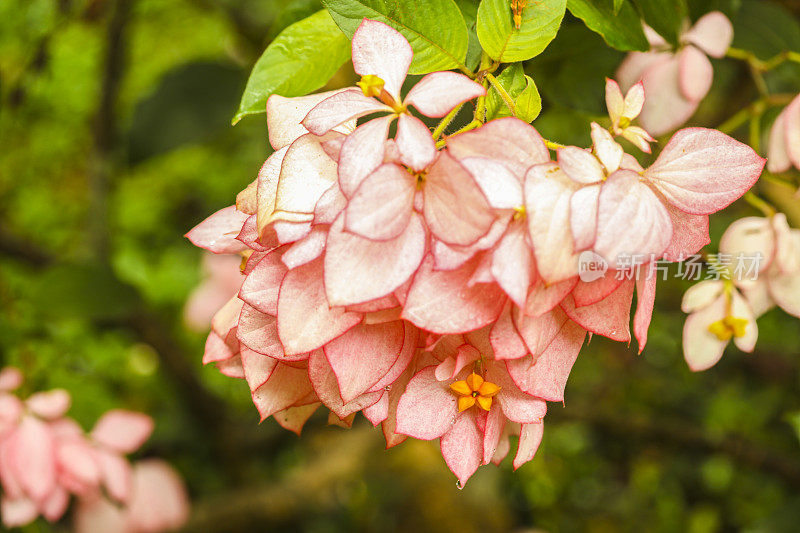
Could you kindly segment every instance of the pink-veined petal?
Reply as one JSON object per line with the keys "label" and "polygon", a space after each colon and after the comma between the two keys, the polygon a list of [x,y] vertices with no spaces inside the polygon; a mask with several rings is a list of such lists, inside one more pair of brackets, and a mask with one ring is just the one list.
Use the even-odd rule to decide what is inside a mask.
{"label": "pink-veined petal", "polygon": [[640,81],[630,88],[626,94],[624,100],[624,108],[622,114],[622,116],[632,120],[640,114],[645,101],[645,92],[643,83]]}
{"label": "pink-veined petal", "polygon": [[146,459],[139,462],[134,466],[132,484],[132,496],[127,509],[126,515],[128,526],[131,531],[152,532],[177,530],[189,519],[190,505],[184,484],[177,472],[167,463],[159,459]]}
{"label": "pink-veined petal", "polygon": [[319,399],[327,407],[340,419],[344,420],[355,413],[379,401],[384,391],[361,394],[349,402],[345,402],[341,396],[337,378],[322,350],[316,350],[310,355],[308,372],[309,378]]}
{"label": "pink-veined petal", "polygon": [[574,146],[568,146],[558,150],[557,154],[559,167],[573,180],[578,183],[585,184],[596,183],[602,181],[605,177],[603,166],[599,160],[587,150]]}
{"label": "pink-veined petal", "polygon": [[655,272],[649,272],[649,274],[640,276],[636,281],[637,305],[633,323],[633,330],[639,346],[638,353],[642,352],[647,342],[649,326],[651,321],[655,299],[657,279],[658,274]]}
{"label": "pink-veined petal", "polygon": [[772,173],[779,173],[787,171],[792,165],[787,148],[786,139],[786,110],[784,109],[776,118],[770,130],[768,145],[767,164],[768,171]]}
{"label": "pink-veined petal", "polygon": [[346,403],[351,401],[368,390],[388,372],[399,357],[405,336],[403,323],[399,321],[373,325],[359,324],[324,347],[324,352],[336,376],[343,401]]}
{"label": "pink-veined petal", "polygon": [[275,202],[275,210],[268,220],[285,220],[289,222],[306,222],[312,220],[315,208],[318,201],[337,179],[337,164],[325,152],[320,143],[325,139],[307,133],[299,138],[290,145],[283,160],[278,180]]}
{"label": "pink-veined petal", "polygon": [[570,226],[574,243],[574,247],[576,251],[582,251],[591,248],[594,244],[596,238],[597,228],[597,224],[598,202],[601,189],[601,183],[580,188],[572,194],[570,201]]}
{"label": "pink-veined petal", "polygon": [[373,75],[382,79],[385,83],[384,87],[387,92],[399,101],[400,92],[413,57],[413,52],[411,46],[402,34],[393,28],[381,22],[364,18],[352,38],[352,59],[355,72],[360,76]]}
{"label": "pink-veined petal", "polygon": [[611,134],[597,123],[591,122],[591,136],[597,157],[602,164],[608,174],[615,172],[620,167],[624,153],[622,147],[616,142]]}
{"label": "pink-veined petal", "polygon": [[598,203],[597,233],[594,250],[607,260],[611,268],[617,268],[622,257],[626,255],[641,263],[660,257],[671,241],[673,229],[671,220],[665,206],[653,191],[639,179],[639,175],[632,171],[620,170],[608,178],[601,191]]}
{"label": "pink-veined petal", "polygon": [[709,325],[725,317],[725,295],[718,297],[714,302],[698,311],[692,313],[687,317],[683,330],[683,348],[685,360],[692,371],[702,371],[714,366],[722,356],[728,341],[721,340],[715,335],[709,331]]}
{"label": "pink-veined petal", "polygon": [[282,164],[285,156],[290,146],[287,146],[275,152],[269,156],[260,169],[257,179],[257,202],[256,219],[259,236],[265,236],[267,233],[268,226],[275,209],[275,205],[279,179]]}
{"label": "pink-veined petal", "polygon": [[237,330],[237,337],[243,346],[264,356],[286,361],[291,360],[302,360],[306,358],[306,354],[294,354],[288,357],[284,352],[278,333],[278,325],[276,317],[259,311],[246,304],[242,309]]}
{"label": "pink-veined petal", "polygon": [[417,171],[423,171],[432,163],[437,153],[431,132],[421,120],[405,113],[399,116],[395,141],[403,163],[410,168]]}
{"label": "pink-veined petal", "polygon": [[492,252],[491,267],[492,277],[518,306],[524,307],[531,280],[531,275],[533,259],[530,245],[528,241],[526,225],[522,222],[510,224],[508,230]]}
{"label": "pink-veined petal", "polygon": [[563,402],[565,389],[570,372],[578,356],[586,335],[586,331],[574,322],[568,320],[563,325],[557,335],[542,353],[535,357],[529,357],[507,362],[509,373],[517,386],[526,393],[549,401]]}
{"label": "pink-veined petal", "polygon": [[355,132],[348,136],[342,146],[339,161],[339,186],[346,197],[351,197],[365,178],[381,165],[384,159],[384,148],[390,125],[394,119],[394,115],[390,115],[371,120],[358,127]]}
{"label": "pink-veined petal", "polygon": [[249,215],[239,211],[233,206],[229,206],[218,211],[196,226],[185,235],[194,245],[219,254],[229,254],[238,253],[247,249],[246,245],[236,239]]}
{"label": "pink-veined petal", "polygon": [[317,259],[323,252],[325,248],[328,234],[328,229],[323,226],[313,226],[310,233],[301,239],[292,244],[281,257],[281,261],[290,269],[293,269]]}
{"label": "pink-veined petal", "polygon": [[550,162],[550,153],[539,133],[533,127],[521,120],[513,117],[508,117],[490,121],[480,128],[449,138],[447,144],[447,150],[458,160],[471,157],[482,157],[496,160],[504,164],[517,176],[522,178],[531,166],[539,164]]}
{"label": "pink-veined petal", "polygon": [[308,374],[307,368],[290,366],[284,363],[279,363],[275,368],[267,381],[253,393],[252,397],[262,421],[276,413],[299,403],[310,395],[314,393]]}
{"label": "pink-veined petal", "polygon": [[342,91],[337,90],[296,97],[289,98],[274,94],[267,99],[266,109],[269,139],[270,143],[274,150],[281,150],[309,131],[301,124],[303,120],[312,109],[324,100]]}
{"label": "pink-veined petal", "polygon": [[384,241],[396,238],[408,226],[413,210],[414,198],[416,191],[416,179],[402,167],[394,164],[383,164],[363,180],[347,205],[344,218],[346,230],[367,239],[378,241]]}
{"label": "pink-veined petal", "polygon": [[764,272],[771,266],[776,250],[776,241],[772,226],[769,219],[761,217],[744,217],[733,222],[725,231],[719,242],[719,253],[730,255],[734,266],[738,258],[752,257],[756,254],[760,254],[761,258],[758,264],[758,272]]}
{"label": "pink-veined petal", "polygon": [[444,71],[427,74],[409,91],[404,104],[413,106],[425,116],[438,118],[443,117],[453,109],[463,103],[486,94],[486,89],[466,76],[453,72]]}
{"label": "pink-veined petal", "polygon": [[481,464],[488,464],[496,454],[499,445],[501,440],[506,421],[501,409],[491,409],[487,415],[483,435],[483,459]]}
{"label": "pink-veined petal", "polygon": [[432,258],[428,255],[423,262],[414,279],[406,300],[402,316],[421,328],[438,334],[461,333],[478,329],[495,321],[502,310],[505,300],[502,290],[494,284],[476,284],[470,287],[468,283],[479,262],[474,258],[458,269],[447,271],[434,271]]}
{"label": "pink-veined petal", "polygon": [[724,283],[717,280],[704,280],[690,287],[684,294],[681,306],[681,310],[686,313],[691,313],[706,308],[719,298],[724,289]]}
{"label": "pink-veined petal", "polygon": [[699,101],[703,99],[710,89],[713,79],[713,68],[707,56],[693,46],[685,46],[678,56],[679,66],[679,83],[681,91],[684,97],[691,101]]}
{"label": "pink-veined petal", "polygon": [[251,393],[255,391],[267,381],[278,364],[278,360],[261,354],[245,347],[241,352],[241,357],[242,365],[246,380],[250,389]]}
{"label": "pink-veined petal", "polygon": [[[641,80],[647,70],[652,66],[668,58],[671,54],[667,53],[653,52],[630,52],[625,58],[616,71],[615,76],[622,90],[628,90]],[[648,98],[651,97],[648,92]]]}
{"label": "pink-veined petal", "polygon": [[528,349],[516,328],[512,319],[512,305],[509,301],[498,319],[494,324],[490,332],[490,342],[494,352],[495,358],[499,360],[516,359],[524,357],[528,353]]}
{"label": "pink-veined petal", "polygon": [[522,424],[540,422],[547,412],[547,406],[544,400],[521,391],[510,377],[505,362],[500,361],[490,367],[487,371],[487,380],[501,387],[501,391],[496,395],[495,399],[508,419]]}
{"label": "pink-veined petal", "polygon": [[451,429],[442,436],[440,444],[443,458],[450,469],[458,478],[459,486],[463,487],[482,462],[483,456],[483,436],[476,426],[473,413],[469,411],[459,415]]}
{"label": "pink-veined petal", "polygon": [[702,16],[682,38],[685,41],[696,45],[709,55],[716,58],[724,57],[733,39],[733,26],[730,20],[722,13],[718,11],[713,11]]}
{"label": "pink-veined petal", "polygon": [[[426,241],[426,233],[419,216],[414,213],[402,233],[393,239],[386,241],[373,241],[344,231],[344,217],[340,217],[330,229],[324,263],[325,288],[328,302],[332,305],[351,305],[367,302],[385,296],[399,287],[410,278],[419,266],[425,253]],[[357,276],[358,282],[354,283],[354,276]]]}
{"label": "pink-veined petal", "polygon": [[485,197],[470,173],[446,152],[442,152],[437,160],[427,173],[423,187],[425,220],[434,235],[445,243],[465,246],[473,243],[488,232],[495,218]]}
{"label": "pink-veined petal", "polygon": [[617,276],[615,271],[610,271],[603,276],[591,282],[579,281],[574,287],[571,294],[573,298],[576,307],[581,307],[591,305],[604,299],[616,290],[623,281],[622,277]]}
{"label": "pink-veined petal", "polygon": [[311,109],[302,121],[302,125],[310,132],[316,135],[324,135],[341,124],[376,112],[392,112],[391,108],[374,98],[366,97],[359,88],[351,88],[337,93],[325,99]]}
{"label": "pink-veined petal", "polygon": [[533,166],[528,172],[525,181],[526,212],[529,232],[532,242],[538,270],[542,278],[549,283],[555,283],[573,277],[577,272],[577,257],[569,224],[570,212],[570,199],[579,186],[553,163]]}
{"label": "pink-veined petal", "polygon": [[800,169],[800,95],[797,95],[785,110],[784,128],[785,144],[789,159],[794,167]]}
{"label": "pink-veined petal", "polygon": [[671,241],[663,255],[666,260],[671,261],[684,260],[697,253],[705,246],[710,243],[709,228],[709,217],[705,215],[691,215],[667,203],[665,206],[672,222],[673,232]]}
{"label": "pink-veined petal", "polygon": [[601,301],[589,306],[575,307],[574,300],[571,296],[566,297],[561,304],[562,308],[570,318],[588,331],[621,342],[630,342],[630,310],[635,282],[630,280],[622,283],[616,291]]}
{"label": "pink-veined petal", "polygon": [[519,468],[531,460],[535,456],[543,437],[543,422],[531,424],[523,424],[521,428],[518,450],[513,461],[513,466],[515,470]]}
{"label": "pink-veined petal", "polygon": [[286,355],[292,355],[310,352],[342,334],[361,321],[363,315],[347,312],[342,308],[329,306],[325,291],[323,260],[319,259],[288,272],[281,285],[278,306],[278,333]]}
{"label": "pink-veined petal", "polygon": [[461,165],[469,171],[483,192],[491,207],[498,209],[515,209],[523,205],[523,196],[521,179],[513,174],[507,166],[497,160],[480,157],[468,157],[460,160]]}
{"label": "pink-veined petal", "polygon": [[560,303],[573,289],[579,281],[578,276],[573,277],[554,284],[547,284],[541,279],[532,287],[527,299],[524,313],[529,316],[536,317],[548,312],[560,304]]}
{"label": "pink-veined petal", "polygon": [[539,356],[551,344],[567,321],[567,316],[560,308],[556,308],[551,311],[536,317],[527,316],[517,309],[512,313],[512,317],[515,327],[527,347],[527,350],[535,357]]}
{"label": "pink-veined petal", "polygon": [[320,406],[320,403],[313,403],[304,406],[290,407],[273,415],[274,420],[285,429],[293,432],[299,436],[303,427],[308,420]]}
{"label": "pink-veined petal", "polygon": [[716,130],[701,128],[686,128],[676,133],[665,147],[653,165],[644,171],[644,175],[674,206],[691,214],[709,214],[726,207],[741,196],[753,185],[760,175],[765,162],[752,148]]}
{"label": "pink-veined petal", "polygon": [[614,126],[618,125],[620,118],[624,116],[624,112],[625,102],[620,88],[616,81],[606,77],[605,94],[605,99],[607,110]]}
{"label": "pink-veined petal", "polygon": [[457,415],[456,397],[449,389],[449,382],[440,382],[435,378],[435,366],[429,366],[417,373],[409,382],[397,405],[397,421],[396,432],[424,440],[431,440],[439,437],[446,433],[453,425]]}
{"label": "pink-veined petal", "polygon": [[239,298],[261,312],[277,316],[277,308],[280,284],[288,270],[281,260],[281,252],[276,250],[269,253],[263,257],[245,279],[239,292]]}

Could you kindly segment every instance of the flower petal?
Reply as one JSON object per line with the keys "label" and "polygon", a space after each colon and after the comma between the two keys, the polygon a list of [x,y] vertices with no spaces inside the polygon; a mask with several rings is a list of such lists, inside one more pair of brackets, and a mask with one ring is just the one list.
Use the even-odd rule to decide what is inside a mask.
{"label": "flower petal", "polygon": [[768,145],[767,164],[768,171],[772,173],[779,173],[787,171],[792,165],[787,148],[786,137],[786,109],[784,109],[776,118],[770,130]]}
{"label": "flower petal", "polygon": [[34,393],[25,402],[28,409],[41,418],[48,420],[53,420],[62,417],[69,409],[71,405],[71,398],[68,392],[63,389],[55,389],[50,391]]}
{"label": "flower petal", "polygon": [[601,301],[589,306],[575,307],[574,300],[570,295],[561,302],[561,307],[570,318],[588,331],[621,342],[630,342],[630,310],[635,282],[630,280],[622,283],[616,291]]}
{"label": "flower petal", "polygon": [[419,112],[426,116],[438,118],[443,117],[459,105],[475,98],[486,95],[486,89],[477,83],[462,74],[446,71],[429,73],[419,81],[409,92],[405,100],[405,104],[414,106]]}
{"label": "flower petal", "polygon": [[655,299],[657,279],[657,273],[651,271],[649,275],[641,275],[636,281],[637,305],[633,323],[633,330],[639,346],[638,353],[642,352],[646,344],[648,336],[648,331],[652,316]]}
{"label": "flower petal", "polygon": [[441,439],[441,451],[447,465],[459,480],[459,486],[463,487],[482,462],[483,456],[483,436],[477,427],[472,413],[466,412],[458,417],[453,426]]}
{"label": "flower petal", "polygon": [[303,427],[309,418],[314,414],[321,404],[317,402],[302,406],[290,407],[282,411],[275,413],[273,417],[279,425],[285,429],[293,432],[299,436]]}
{"label": "flower petal", "polygon": [[364,19],[352,37],[352,59],[355,72],[361,76],[372,75],[377,76],[383,80],[385,90],[399,101],[400,92],[413,57],[413,52],[411,46],[402,34],[384,23],[368,19]]}
{"label": "flower petal", "polygon": [[653,165],[644,171],[644,175],[674,206],[691,214],[709,214],[726,207],[741,196],[753,185],[760,175],[765,162],[752,148],[716,130],[701,128],[686,128],[676,133],[665,147]]}
{"label": "flower petal", "polygon": [[304,367],[296,368],[280,362],[276,367],[267,381],[253,393],[252,397],[262,421],[276,413],[298,404],[314,392],[308,377],[308,370]]}
{"label": "flower petal", "polygon": [[397,407],[397,421],[396,432],[424,440],[431,440],[439,437],[446,433],[453,425],[458,413],[456,405],[456,396],[449,391],[449,382],[439,382],[435,376],[436,366],[429,366],[417,373],[408,383]]}
{"label": "flower petal", "polygon": [[266,109],[269,139],[271,146],[275,151],[289,145],[308,131],[302,124],[303,119],[307,116],[310,110],[326,99],[342,91],[337,90],[296,97],[289,98],[274,94],[267,99]]}
{"label": "flower petal", "polygon": [[647,96],[642,112],[639,116],[639,123],[646,131],[655,136],[659,136],[677,128],[688,120],[694,114],[699,102],[686,99],[681,92],[679,80],[680,62],[678,57],[671,54],[664,54],[644,71],[642,79]]}
{"label": "flower petal", "polygon": [[194,245],[218,254],[229,254],[238,253],[247,249],[246,245],[236,239],[249,215],[239,211],[233,206],[229,206],[214,213],[192,229],[185,235]]}
{"label": "flower petal", "polygon": [[302,125],[311,133],[317,135],[322,135],[347,122],[376,112],[392,112],[391,108],[376,99],[365,96],[359,88],[351,88],[346,90],[338,92],[322,101],[309,111],[302,121]]}
{"label": "flower petal", "polygon": [[391,122],[394,120],[394,115],[372,119],[358,127],[355,132],[348,136],[342,146],[339,161],[339,186],[346,197],[351,198],[363,180],[382,164],[384,157],[384,147]]}
{"label": "flower petal", "polygon": [[384,241],[396,238],[408,226],[413,210],[414,198],[416,191],[415,178],[403,168],[394,164],[383,164],[363,180],[347,205],[344,218],[346,230],[367,239],[378,241]]}
{"label": "flower petal", "polygon": [[277,366],[278,360],[261,354],[245,347],[241,352],[242,365],[246,380],[252,394],[267,381]]}
{"label": "flower petal", "polygon": [[609,177],[599,194],[597,232],[594,250],[608,261],[610,268],[618,268],[620,259],[626,255],[634,258],[634,262],[641,263],[660,257],[671,241],[673,229],[670,217],[663,203],[647,185],[641,182],[637,173],[627,170],[620,170]]}
{"label": "flower petal", "polygon": [[625,102],[619,86],[614,79],[606,78],[605,93],[605,101],[608,112],[613,124],[616,125],[619,123],[619,119],[624,116],[624,112]]}
{"label": "flower petal", "polygon": [[495,398],[508,419],[522,424],[540,422],[545,415],[547,410],[546,402],[540,398],[528,394],[520,390],[509,375],[505,362],[498,362],[487,370],[487,379],[501,388],[500,392]]}
{"label": "flower petal", "polygon": [[533,127],[521,120],[513,117],[507,117],[490,121],[480,128],[448,138],[447,143],[447,151],[459,160],[470,157],[482,157],[496,160],[504,164],[517,176],[522,178],[531,166],[539,164],[550,162],[550,153],[539,133]]}
{"label": "flower petal", "polygon": [[246,277],[239,292],[239,298],[257,310],[275,316],[277,312],[280,285],[288,270],[281,260],[281,251],[276,250],[269,253],[263,257]]}
{"label": "flower petal", "polygon": [[718,11],[713,11],[702,16],[682,38],[685,41],[696,45],[709,55],[716,58],[724,57],[733,39],[733,26],[730,20],[722,13]]}
{"label": "flower petal", "polygon": [[505,300],[502,290],[494,284],[476,284],[469,287],[468,283],[478,264],[478,259],[472,259],[463,266],[451,271],[434,271],[432,258],[427,256],[415,276],[406,300],[402,316],[421,328],[438,334],[461,333],[478,329],[495,321],[502,310]]}
{"label": "flower petal", "polygon": [[49,495],[56,485],[55,443],[51,432],[45,423],[32,415],[24,416],[15,432],[9,437],[8,446],[8,457],[13,475],[26,495],[37,502],[41,502]]}
{"label": "flower petal", "polygon": [[492,207],[498,209],[514,209],[524,205],[521,179],[513,174],[507,166],[497,160],[480,157],[469,157],[460,159],[461,165],[469,171]]}
{"label": "flower petal", "polygon": [[378,402],[385,391],[361,394],[347,403],[342,398],[337,378],[322,350],[315,350],[309,358],[308,376],[320,401],[342,420],[355,413]]}
{"label": "flower petal", "polygon": [[702,248],[710,243],[709,228],[709,217],[705,215],[692,215],[678,209],[666,202],[665,206],[672,222],[673,231],[671,241],[663,255],[667,261],[682,261],[699,252]]}
{"label": "flower petal", "polygon": [[683,350],[685,359],[690,369],[695,372],[705,370],[713,366],[721,359],[728,341],[721,340],[715,335],[709,331],[709,325],[725,317],[725,298],[723,294],[710,305],[700,310],[692,313],[687,317],[683,330]]}
{"label": "flower petal", "polygon": [[570,210],[569,204],[573,193],[578,189],[578,185],[567,176],[559,167],[552,163],[533,166],[527,173],[524,188],[525,192],[528,226],[538,270],[542,278],[549,283],[555,283],[575,276],[577,272],[577,257],[569,224]]}
{"label": "flower petal", "polygon": [[485,197],[470,173],[446,152],[442,152],[427,174],[423,188],[425,220],[434,235],[445,243],[465,246],[473,243],[488,232],[495,218]]}
{"label": "flower petal", "polygon": [[490,335],[490,342],[496,359],[500,360],[515,359],[522,358],[528,353],[528,349],[518,332],[512,318],[512,306],[510,302],[505,306],[503,311],[498,319],[491,328]]}
{"label": "flower petal", "polygon": [[576,251],[582,251],[591,248],[595,242],[598,222],[597,217],[599,196],[601,189],[601,183],[580,188],[572,194],[570,201],[570,227]]}
{"label": "flower petal", "polygon": [[713,68],[707,56],[693,46],[685,46],[678,56],[679,66],[679,85],[682,93],[685,98],[691,101],[700,101],[705,97],[711,86],[713,79]]}
{"label": "flower petal", "polygon": [[141,413],[123,410],[112,410],[103,415],[94,426],[91,436],[94,441],[110,449],[123,454],[128,454],[139,449],[150,436],[155,426],[152,418]]}
{"label": "flower petal", "polygon": [[528,241],[526,225],[521,221],[510,225],[506,233],[496,246],[492,253],[491,272],[494,279],[500,286],[518,306],[524,307],[531,280],[531,274],[533,266],[533,259],[530,245]]}
{"label": "flower petal", "polygon": [[[414,214],[405,228],[396,238],[386,241],[373,241],[344,231],[344,217],[340,216],[330,229],[324,263],[325,288],[328,302],[332,305],[350,305],[367,302],[387,295],[405,283],[419,266],[425,253],[426,241],[426,233],[419,216]],[[358,282],[354,283],[354,276],[358,276]]]}
{"label": "flower petal", "polygon": [[408,114],[404,113],[399,116],[395,141],[403,163],[410,168],[417,171],[423,171],[432,163],[437,153],[431,132],[421,120]]}
{"label": "flower petal", "polygon": [[372,387],[396,362],[403,346],[404,336],[404,327],[401,321],[371,325],[359,324],[324,346],[324,352],[337,379],[342,399],[345,403],[352,401]]}
{"label": "flower petal", "polygon": [[585,184],[601,182],[605,177],[603,166],[599,160],[587,150],[574,146],[568,146],[558,150],[557,154],[559,166],[569,177],[578,183]]}
{"label": "flower petal", "polygon": [[608,174],[611,174],[620,168],[624,154],[622,147],[616,142],[611,134],[597,123],[591,122],[591,136],[596,154]]}
{"label": "flower petal", "polygon": [[542,440],[543,436],[543,422],[529,424],[523,424],[521,428],[518,449],[514,459],[513,464],[515,470],[531,460],[535,455]]}
{"label": "flower petal", "polygon": [[363,315],[347,312],[342,308],[329,306],[325,292],[323,265],[322,258],[287,272],[281,285],[278,306],[278,334],[287,356],[310,352],[342,334],[361,321]]}

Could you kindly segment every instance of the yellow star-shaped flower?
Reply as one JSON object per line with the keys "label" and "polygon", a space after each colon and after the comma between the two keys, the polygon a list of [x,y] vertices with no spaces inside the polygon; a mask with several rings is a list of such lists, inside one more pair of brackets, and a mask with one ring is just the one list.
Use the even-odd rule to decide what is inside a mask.
{"label": "yellow star-shaped flower", "polygon": [[476,404],[485,411],[489,411],[492,405],[493,397],[502,389],[494,383],[485,381],[480,375],[473,373],[464,380],[458,381],[450,385],[451,390],[458,395],[458,409],[460,413]]}

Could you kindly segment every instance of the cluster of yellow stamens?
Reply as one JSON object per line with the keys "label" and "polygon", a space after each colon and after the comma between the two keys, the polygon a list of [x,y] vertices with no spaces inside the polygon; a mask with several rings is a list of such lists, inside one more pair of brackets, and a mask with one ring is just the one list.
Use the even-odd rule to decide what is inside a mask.
{"label": "cluster of yellow stamens", "polygon": [[361,77],[357,84],[361,89],[364,95],[368,97],[373,97],[378,99],[391,108],[397,114],[405,113],[406,107],[385,90],[385,81],[377,75],[368,74]]}
{"label": "cluster of yellow stamens", "polygon": [[745,334],[748,321],[747,319],[730,316],[726,316],[726,317],[711,324],[707,329],[721,341],[728,341],[733,337],[738,338],[743,337]]}
{"label": "cluster of yellow stamens", "polygon": [[451,390],[458,395],[458,408],[459,412],[466,410],[476,404],[482,409],[486,411],[490,411],[493,401],[493,397],[500,392],[501,388],[495,384],[484,380],[484,378],[474,372],[464,380],[458,381],[450,385]]}
{"label": "cluster of yellow stamens", "polygon": [[528,0],[511,0],[510,4],[512,10],[514,23],[516,29],[520,29],[522,22],[522,12],[526,5]]}

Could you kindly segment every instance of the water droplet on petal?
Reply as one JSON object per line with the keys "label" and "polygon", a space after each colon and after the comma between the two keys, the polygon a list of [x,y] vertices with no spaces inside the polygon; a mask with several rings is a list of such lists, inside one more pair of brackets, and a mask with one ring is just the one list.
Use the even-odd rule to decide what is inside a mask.
{"label": "water droplet on petal", "polygon": [[459,479],[458,481],[457,479],[456,484],[456,488],[459,490],[463,490],[464,487]]}

